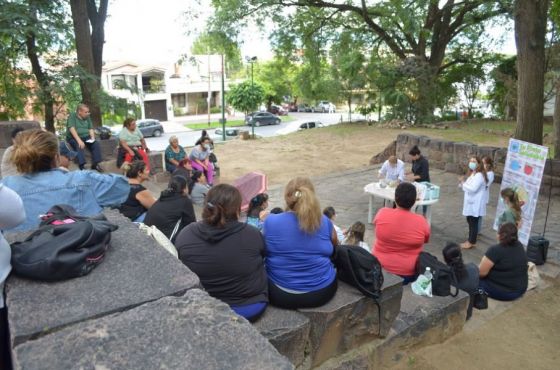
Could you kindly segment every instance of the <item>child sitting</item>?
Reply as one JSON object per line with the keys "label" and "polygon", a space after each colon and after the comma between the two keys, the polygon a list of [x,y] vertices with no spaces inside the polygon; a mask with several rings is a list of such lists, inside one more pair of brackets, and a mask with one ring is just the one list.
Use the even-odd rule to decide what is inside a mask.
{"label": "child sitting", "polygon": [[338,243],[339,245],[344,239],[344,235],[342,229],[335,224],[336,214],[335,210],[332,206],[328,206],[323,210],[323,214],[328,218],[330,219],[332,223],[337,235]]}
{"label": "child sitting", "polygon": [[264,220],[269,213],[265,210],[268,206],[268,195],[265,193],[261,193],[252,198],[249,204],[249,208],[247,212],[247,223],[253,226],[262,231],[262,228]]}
{"label": "child sitting", "polygon": [[347,230],[344,232],[345,238],[342,244],[349,246],[357,246],[361,247],[370,252],[368,245],[364,242],[365,226],[362,222],[357,221]]}

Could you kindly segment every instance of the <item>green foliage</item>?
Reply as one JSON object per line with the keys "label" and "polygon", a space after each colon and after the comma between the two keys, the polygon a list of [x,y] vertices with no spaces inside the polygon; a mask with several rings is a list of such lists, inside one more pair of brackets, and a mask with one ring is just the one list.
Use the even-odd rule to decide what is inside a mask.
{"label": "green foliage", "polygon": [[265,93],[263,87],[257,83],[253,83],[250,81],[246,81],[239,84],[231,86],[226,96],[227,102],[237,110],[242,111],[246,114],[258,108],[258,107],[264,100]]}
{"label": "green foliage", "polygon": [[207,31],[198,36],[198,37],[194,42],[191,48],[191,52],[196,55],[219,54],[223,54],[225,57],[225,70],[228,75],[234,75],[242,69],[241,51],[237,43],[229,37],[226,33],[218,31]]}
{"label": "green foliage", "polygon": [[516,60],[518,59],[514,56],[509,58],[499,57],[496,67],[491,71],[490,76],[493,83],[488,95],[492,105],[499,117],[506,119],[511,119],[516,117],[517,99],[517,73]]}
{"label": "green foliage", "polygon": [[264,89],[264,100],[269,107],[272,103],[281,103],[284,101],[284,97],[292,95],[293,89],[294,79],[296,71],[295,67],[288,59],[278,56],[270,61],[259,63],[254,65],[255,80]]}
{"label": "green foliage", "polygon": [[139,118],[141,114],[140,106],[138,104],[129,102],[127,99],[117,97],[110,95],[103,91],[100,93],[99,100],[100,106],[102,113],[102,121],[103,125],[111,126],[116,125],[121,125],[127,117],[132,117]]}

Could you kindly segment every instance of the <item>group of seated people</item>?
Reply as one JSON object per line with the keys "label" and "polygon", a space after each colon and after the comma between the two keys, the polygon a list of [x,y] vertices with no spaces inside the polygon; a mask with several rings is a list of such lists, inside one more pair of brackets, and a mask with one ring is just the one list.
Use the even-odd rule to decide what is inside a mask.
{"label": "group of seated people", "polygon": [[[105,207],[117,207],[130,219],[157,226],[176,246],[180,260],[199,276],[202,284],[209,294],[229,304],[234,311],[250,320],[258,318],[269,304],[290,309],[322,306],[333,297],[337,289],[336,270],[331,259],[336,245],[343,243],[369,249],[363,242],[365,226],[358,222],[345,231],[337,230],[333,222],[336,214],[331,206],[322,211],[312,183],[307,177],[296,177],[287,184],[284,191],[285,208],[279,212],[266,212],[268,196],[255,197],[246,222],[240,222],[242,196],[238,189],[228,183],[207,187],[202,198],[202,220],[198,223],[193,209],[195,184],[204,184],[202,171],[193,171],[191,180],[179,174],[173,175],[168,186],[157,200],[141,185],[149,177],[149,169],[143,161],[133,161],[126,166],[126,177],[89,171],[63,171],[59,169],[59,142],[54,134],[40,130],[27,130],[16,135],[12,159],[21,176],[10,176],[2,180],[0,185],[12,189],[20,199],[26,216],[20,226],[7,222],[11,230],[29,230],[39,225],[39,216],[55,204],[71,204],[80,215],[96,215]],[[430,228],[423,216],[409,212],[416,200],[416,188],[410,183],[403,182],[397,186],[395,193],[396,208],[381,208],[373,221],[376,239],[371,251],[379,260],[384,269],[400,276],[407,282],[414,280],[416,259],[430,236]],[[505,300],[517,299],[527,289],[527,260],[523,247],[517,238],[516,224],[506,223],[499,228],[497,245],[489,247],[477,270],[462,263],[460,248],[448,247],[444,252],[445,259],[457,272],[460,287],[467,289],[482,287],[493,298]],[[203,152],[207,150],[204,138],[196,150]],[[202,164],[194,160],[192,166]]]}

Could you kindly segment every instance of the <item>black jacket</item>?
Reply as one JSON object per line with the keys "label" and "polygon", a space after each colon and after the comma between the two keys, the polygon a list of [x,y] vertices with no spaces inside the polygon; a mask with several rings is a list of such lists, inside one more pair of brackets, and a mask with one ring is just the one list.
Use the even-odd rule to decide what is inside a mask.
{"label": "black jacket", "polygon": [[184,228],[178,236],[175,244],[179,254],[179,259],[190,269],[197,274],[205,290],[212,296],[221,300],[230,305],[246,305],[261,302],[268,302],[267,277],[264,266],[265,247],[264,240],[260,232],[252,226],[237,221],[226,224],[224,228],[215,227],[202,222],[193,223]]}
{"label": "black jacket", "polygon": [[421,156],[419,156],[421,157],[417,160],[412,161],[412,171],[414,175],[419,175],[421,178],[414,181],[421,182],[430,182],[429,169],[429,165],[428,161],[425,157]]}
{"label": "black jacket", "polygon": [[171,193],[164,191],[156,202],[149,209],[145,218],[144,223],[149,226],[154,225],[174,243],[177,236],[178,232],[171,239],[171,235],[178,221],[181,220],[179,227],[179,231],[192,222],[196,222],[196,218],[192,203],[188,196],[176,193]]}

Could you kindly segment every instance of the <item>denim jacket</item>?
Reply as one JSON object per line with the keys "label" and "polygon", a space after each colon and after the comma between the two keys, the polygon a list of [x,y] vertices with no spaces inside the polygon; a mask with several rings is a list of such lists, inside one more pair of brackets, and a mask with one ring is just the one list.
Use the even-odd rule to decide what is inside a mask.
{"label": "denim jacket", "polygon": [[38,225],[40,221],[39,216],[45,213],[53,206],[57,204],[68,204],[75,208],[78,214],[89,216],[100,213],[103,207],[120,205],[127,199],[129,191],[129,184],[125,177],[118,175],[104,175],[91,171],[79,171],[65,172],[59,169],[53,169],[48,171],[9,177],[2,179],[2,183],[17,192],[23,201],[26,214],[26,221],[18,226],[8,230],[12,231],[32,229]]}

